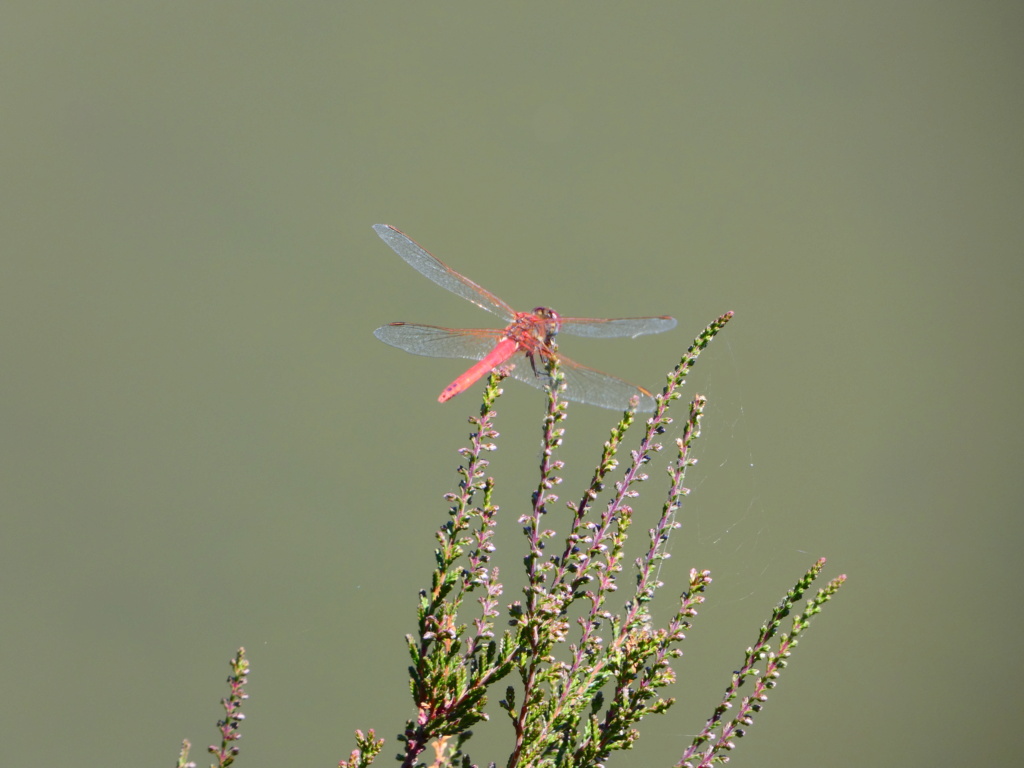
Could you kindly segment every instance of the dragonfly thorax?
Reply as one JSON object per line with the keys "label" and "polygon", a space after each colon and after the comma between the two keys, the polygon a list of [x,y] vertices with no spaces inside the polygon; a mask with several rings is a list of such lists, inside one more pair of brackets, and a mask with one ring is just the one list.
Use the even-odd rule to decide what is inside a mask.
{"label": "dragonfly thorax", "polygon": [[545,350],[559,330],[560,318],[556,312],[547,307],[539,307],[530,312],[516,313],[514,321],[504,329],[503,337],[514,341],[523,351],[532,352]]}

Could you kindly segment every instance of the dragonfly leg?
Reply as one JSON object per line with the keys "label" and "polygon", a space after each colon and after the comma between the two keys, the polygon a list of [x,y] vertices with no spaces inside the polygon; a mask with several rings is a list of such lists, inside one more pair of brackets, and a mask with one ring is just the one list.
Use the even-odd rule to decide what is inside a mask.
{"label": "dragonfly leg", "polygon": [[537,357],[533,352],[526,352],[525,355],[530,362],[531,368],[535,377],[545,382],[545,384],[549,387],[553,386],[553,381],[547,369],[547,365],[539,367]]}

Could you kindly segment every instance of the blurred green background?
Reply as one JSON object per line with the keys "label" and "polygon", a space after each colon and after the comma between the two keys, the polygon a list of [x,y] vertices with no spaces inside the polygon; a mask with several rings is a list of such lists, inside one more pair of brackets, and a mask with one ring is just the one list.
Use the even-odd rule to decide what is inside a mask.
{"label": "blurred green background", "polygon": [[[611,765],[670,765],[704,721],[772,606],[817,556],[851,580],[806,636],[768,706],[734,756],[734,766],[1013,764],[1020,715],[1021,437],[1019,404],[1024,173],[1024,7],[1019,3],[589,3],[585,4],[126,2],[8,3],[0,11],[0,200],[2,349],[0,738],[6,765],[171,765],[183,737],[205,765],[231,654],[244,644],[253,664],[241,765],[334,765],[352,749],[352,730],[372,728],[389,738],[382,764],[400,747],[392,738],[410,714],[403,635],[413,629],[416,591],[427,584],[434,540],[479,389],[441,407],[434,399],[463,363],[407,356],[374,340],[372,329],[394,319],[457,326],[495,325],[494,318],[432,285],[394,256],[369,227],[389,222],[519,309],[546,303],[571,316],[676,315],[676,332],[627,342],[563,338],[565,354],[654,389],[700,328],[727,309],[737,316],[701,360],[688,387],[711,397],[690,494],[664,575],[666,611],[690,567],[712,568],[716,581],[678,664],[677,708],[644,724],[644,739]],[[519,526],[534,478],[542,395],[513,381],[500,405],[501,448],[492,458],[505,520],[498,543],[509,600],[518,599]],[[570,408],[563,498],[576,498],[615,414],[580,405]],[[474,759],[505,761],[508,731],[498,717],[481,731]],[[640,534],[657,513],[656,493],[638,504]]]}

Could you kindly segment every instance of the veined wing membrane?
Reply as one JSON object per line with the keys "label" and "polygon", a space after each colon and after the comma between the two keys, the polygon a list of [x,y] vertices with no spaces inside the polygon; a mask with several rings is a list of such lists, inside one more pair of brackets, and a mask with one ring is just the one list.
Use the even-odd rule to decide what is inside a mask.
{"label": "veined wing membrane", "polygon": [[561,318],[559,332],[578,336],[607,338],[614,337],[629,337],[634,338],[641,335],[660,333],[673,329],[677,323],[676,318],[665,316],[655,317],[621,318],[613,319],[573,318]]}
{"label": "veined wing membrane", "polygon": [[[631,397],[638,396],[638,412],[652,412],[655,408],[654,396],[645,389],[578,363],[559,355],[560,369],[564,376],[565,388],[561,396],[568,400],[621,411],[627,407]],[[536,373],[523,353],[519,353],[511,359],[516,363],[511,372],[512,377],[540,389],[547,389],[551,380],[546,374],[546,365],[543,359],[538,359]]]}
{"label": "veined wing membrane", "polygon": [[[501,338],[502,331],[464,330],[405,323],[394,323],[378,328],[374,333],[378,339],[405,351],[422,356],[479,360],[486,356]],[[564,395],[567,399],[616,410],[624,410],[634,394],[639,398],[638,411],[653,412],[655,403],[650,392],[625,381],[559,356],[566,385]],[[549,385],[544,357],[537,354],[533,365],[522,351],[512,357],[511,376],[538,389],[546,389]]]}
{"label": "veined wing membrane", "polygon": [[457,329],[406,323],[394,323],[378,327],[373,334],[381,341],[410,353],[429,357],[456,358],[479,360],[486,356],[502,338],[503,332],[499,330],[479,330]]}
{"label": "veined wing membrane", "polygon": [[382,240],[411,266],[435,283],[478,306],[501,317],[507,322],[511,322],[515,316],[514,310],[499,298],[443,263],[398,229],[386,224],[377,224],[372,227]]}

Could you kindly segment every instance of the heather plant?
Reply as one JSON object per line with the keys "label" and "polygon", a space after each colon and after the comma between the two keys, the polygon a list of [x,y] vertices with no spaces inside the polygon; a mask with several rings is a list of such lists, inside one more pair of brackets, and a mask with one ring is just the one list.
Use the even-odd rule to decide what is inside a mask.
{"label": "heather plant", "polygon": [[[681,645],[711,582],[710,571],[693,569],[667,623],[657,627],[651,615],[651,602],[664,586],[658,577],[682,501],[688,492],[684,483],[707,400],[699,394],[690,399],[686,422],[667,467],[670,483],[659,514],[627,579],[625,547],[634,519],[634,505],[672,419],[669,413],[687,374],[702,351],[733,316],[728,312],[706,327],[670,374],[638,445],[621,461],[624,437],[635,422],[635,401],[612,430],[589,484],[569,506],[568,530],[560,534],[550,526],[563,463],[557,458],[567,406],[559,396],[561,376],[556,355],[548,363],[549,386],[538,482],[526,512],[518,518],[526,542],[522,598],[502,605],[505,588],[493,563],[495,530],[499,520],[494,478],[487,474],[487,454],[496,449],[496,402],[500,394],[501,372],[491,375],[460,467],[458,491],[447,495],[450,516],[438,532],[431,584],[419,594],[416,634],[407,637],[415,714],[398,738],[402,748],[397,758],[404,766],[474,766],[468,751],[474,725],[489,718],[484,706],[494,695],[511,729],[507,768],[581,768],[605,765],[613,752],[631,748],[639,737],[637,725],[645,716],[665,713],[674,701],[663,690],[676,679],[671,663],[682,655]],[[681,745],[677,767],[723,764],[764,705],[807,624],[846,580],[837,576],[799,606],[826,563],[819,558],[772,610],[704,725],[688,745]],[[233,664],[231,696],[223,701],[228,716],[219,723],[223,744],[209,749],[223,767],[235,758],[242,681],[249,668],[241,652]],[[385,743],[372,731],[356,731],[356,747],[338,768],[364,768],[379,756]],[[178,765],[187,765],[187,742]]]}

